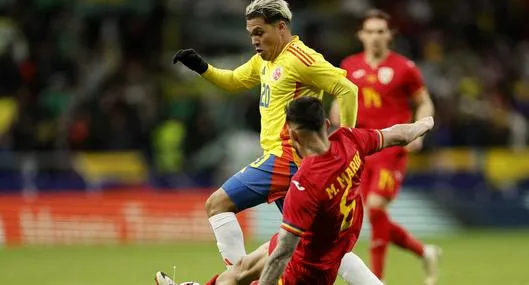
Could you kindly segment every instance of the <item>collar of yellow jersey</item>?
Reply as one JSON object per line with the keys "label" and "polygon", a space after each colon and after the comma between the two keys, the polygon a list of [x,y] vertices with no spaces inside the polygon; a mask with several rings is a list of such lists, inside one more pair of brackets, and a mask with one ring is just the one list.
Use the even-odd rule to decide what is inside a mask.
{"label": "collar of yellow jersey", "polygon": [[293,44],[294,42],[299,41],[300,41],[299,36],[297,35],[293,35],[291,41],[286,45],[285,46],[282,50],[280,54],[275,58],[278,58],[279,56],[279,55],[283,54],[287,48]]}

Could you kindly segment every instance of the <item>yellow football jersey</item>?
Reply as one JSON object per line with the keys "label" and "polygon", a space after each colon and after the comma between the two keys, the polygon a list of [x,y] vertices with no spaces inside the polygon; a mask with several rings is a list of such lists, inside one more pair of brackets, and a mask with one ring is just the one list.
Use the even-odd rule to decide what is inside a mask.
{"label": "yellow football jersey", "polygon": [[296,35],[292,40],[273,61],[264,61],[257,53],[249,61],[232,71],[228,70],[217,69],[210,65],[208,69],[202,76],[218,86],[231,91],[251,88],[260,83],[261,87],[259,108],[261,116],[261,128],[260,141],[265,154],[272,154],[293,161],[300,162],[292,146],[287,130],[285,108],[289,102],[300,96],[313,96],[321,99],[324,92],[334,95],[346,100],[342,100],[341,121],[352,127],[356,120],[357,87],[345,78],[346,71],[335,67],[325,60],[323,56],[305,45]]}

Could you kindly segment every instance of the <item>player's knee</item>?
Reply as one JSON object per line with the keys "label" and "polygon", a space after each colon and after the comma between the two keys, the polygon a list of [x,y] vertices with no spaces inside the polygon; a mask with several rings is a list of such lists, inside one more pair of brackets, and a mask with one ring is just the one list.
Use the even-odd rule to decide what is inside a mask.
{"label": "player's knee", "polygon": [[211,217],[221,213],[232,212],[236,213],[238,212],[234,204],[222,188],[220,188],[210,195],[206,201],[205,207],[208,217]]}
{"label": "player's knee", "polygon": [[377,194],[370,194],[367,196],[366,207],[369,209],[378,209],[385,210],[388,206],[390,202],[390,200],[385,197],[382,196]]}

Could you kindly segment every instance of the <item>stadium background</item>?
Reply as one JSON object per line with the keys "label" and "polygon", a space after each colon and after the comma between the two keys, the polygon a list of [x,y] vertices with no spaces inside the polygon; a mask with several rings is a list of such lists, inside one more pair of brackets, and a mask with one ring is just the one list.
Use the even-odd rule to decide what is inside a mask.
{"label": "stadium background", "polygon": [[[236,95],[226,94],[179,65],[170,65],[171,55],[179,48],[195,47],[210,63],[227,68],[236,66],[252,55],[243,15],[246,0],[106,0],[1,0],[0,5],[0,284],[150,284],[154,270],[170,271],[175,264],[178,279],[196,279],[202,281],[223,268],[202,206],[207,196],[223,180],[259,155],[258,89]],[[436,128],[427,138],[425,149],[411,158],[409,172],[402,194],[391,210],[394,216],[419,236],[443,246],[445,254],[441,274],[441,284],[529,284],[526,259],[529,254],[529,151],[527,147],[529,106],[529,0],[428,1],[424,0],[336,0],[328,1],[289,1],[294,12],[293,31],[337,66],[348,53],[361,50],[355,35],[359,16],[369,7],[383,8],[393,15],[397,34],[392,47],[417,61],[436,105]],[[276,230],[280,216],[274,205],[266,205],[239,215],[250,250]],[[393,248],[390,253],[388,284],[419,284],[420,266],[415,259]],[[366,239],[358,246],[358,253],[366,258]],[[370,233],[366,222],[363,238]]]}

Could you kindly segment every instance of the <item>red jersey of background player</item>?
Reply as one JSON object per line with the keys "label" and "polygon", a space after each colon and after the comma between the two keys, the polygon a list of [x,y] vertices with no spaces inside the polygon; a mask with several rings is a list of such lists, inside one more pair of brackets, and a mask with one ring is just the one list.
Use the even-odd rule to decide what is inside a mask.
{"label": "red jersey of background player", "polygon": [[400,54],[391,51],[386,58],[374,69],[365,60],[365,54],[361,53],[355,54],[345,58],[342,62],[340,67],[346,70],[348,79],[357,85],[359,89],[357,127],[362,128],[367,128],[382,129],[396,124],[409,123],[412,118],[412,111],[409,105],[409,98],[417,94],[425,86],[420,72],[413,62]]}
{"label": "red jersey of background player", "polygon": [[[333,284],[336,278],[341,260],[346,253],[351,251],[360,233],[363,217],[363,206],[359,190],[360,178],[364,162],[364,157],[380,149],[383,144],[382,132],[375,130],[341,128],[329,136],[330,148],[325,154],[307,157],[303,160],[300,168],[293,178],[285,199],[282,228],[302,238],[282,276],[283,284]],[[270,245],[270,252],[274,250],[275,245],[273,240]]]}

